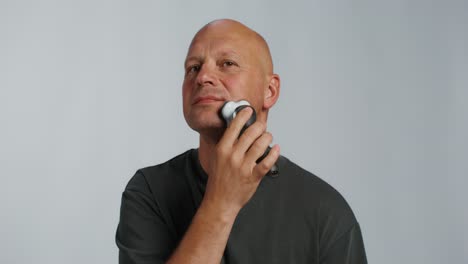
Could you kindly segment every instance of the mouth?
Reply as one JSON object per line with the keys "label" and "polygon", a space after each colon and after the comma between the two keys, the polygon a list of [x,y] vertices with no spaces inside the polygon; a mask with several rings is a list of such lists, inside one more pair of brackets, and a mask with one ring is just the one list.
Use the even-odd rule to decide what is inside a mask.
{"label": "mouth", "polygon": [[199,97],[195,98],[195,99],[192,104],[194,105],[205,104],[209,104],[222,102],[226,101],[222,98],[211,96],[201,96],[203,97]]}

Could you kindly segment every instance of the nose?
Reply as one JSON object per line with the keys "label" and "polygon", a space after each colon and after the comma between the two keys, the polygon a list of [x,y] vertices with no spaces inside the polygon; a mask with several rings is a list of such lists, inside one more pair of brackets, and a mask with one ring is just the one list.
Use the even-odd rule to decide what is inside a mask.
{"label": "nose", "polygon": [[197,75],[196,81],[198,86],[203,86],[208,84],[214,86],[216,86],[217,82],[217,78],[215,70],[217,69],[208,63],[204,63],[201,67]]}

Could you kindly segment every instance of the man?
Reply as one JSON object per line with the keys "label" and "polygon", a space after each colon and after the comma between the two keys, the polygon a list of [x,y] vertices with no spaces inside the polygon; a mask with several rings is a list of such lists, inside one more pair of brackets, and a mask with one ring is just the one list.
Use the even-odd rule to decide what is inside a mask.
{"label": "man", "polygon": [[[280,77],[273,73],[272,61],[268,45],[260,35],[237,21],[224,19],[211,22],[205,26],[195,35],[189,48],[185,64],[185,76],[183,84],[183,104],[184,116],[189,126],[200,134],[199,148],[188,151],[162,164],[139,170],[128,184],[122,198],[121,215],[116,237],[120,263],[353,263],[367,263],[359,225],[347,203],[337,191],[314,175],[304,170],[279,154],[279,148],[276,144],[261,162],[256,163],[271,142],[272,136],[266,129],[268,111],[278,100],[280,89]],[[239,136],[241,130],[253,111],[249,108],[242,109],[227,128],[218,113],[225,101],[236,101],[244,99],[248,101],[256,111],[258,120]],[[275,177],[265,176],[276,162],[279,172]]]}

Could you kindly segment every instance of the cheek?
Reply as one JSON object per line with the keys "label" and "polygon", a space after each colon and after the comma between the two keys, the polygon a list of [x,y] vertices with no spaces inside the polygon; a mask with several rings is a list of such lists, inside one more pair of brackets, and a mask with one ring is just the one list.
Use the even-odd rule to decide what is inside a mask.
{"label": "cheek", "polygon": [[249,81],[249,78],[241,76],[229,76],[224,78],[223,79],[223,84],[226,88],[229,93],[232,100],[239,100],[241,99],[252,100],[252,95],[255,93],[251,92],[256,88],[252,87],[252,82]]}
{"label": "cheek", "polygon": [[186,90],[185,86],[182,90],[182,94],[183,102],[185,102],[189,95],[189,92],[187,88]]}
{"label": "cheek", "polygon": [[184,81],[182,85],[182,96],[185,103],[186,100],[190,100],[190,98],[192,94],[192,86],[189,81]]}
{"label": "cheek", "polygon": [[182,87],[182,99],[184,114],[187,110],[189,109],[187,109],[191,100],[192,92],[189,85],[187,85],[184,83]]}
{"label": "cheek", "polygon": [[253,75],[249,75],[242,78],[237,78],[229,81],[229,87],[236,87],[232,89],[231,95],[237,99],[245,99],[249,101],[253,105],[259,106],[259,105],[263,104],[263,95],[264,91],[263,87],[264,83],[257,76]]}

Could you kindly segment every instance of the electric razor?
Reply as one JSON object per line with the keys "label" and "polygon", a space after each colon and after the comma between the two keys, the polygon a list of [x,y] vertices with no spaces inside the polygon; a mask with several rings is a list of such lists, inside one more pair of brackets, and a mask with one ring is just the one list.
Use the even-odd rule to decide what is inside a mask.
{"label": "electric razor", "polygon": [[[235,102],[233,101],[226,101],[223,105],[220,111],[220,115],[225,121],[227,126],[230,124],[237,114],[238,112],[247,107],[250,107],[252,110],[252,114],[241,130],[239,136],[251,125],[256,121],[256,112],[254,108],[245,100]],[[278,176],[279,171],[277,166],[275,163],[267,174],[272,177]],[[261,162],[268,154],[272,147],[268,146],[264,153],[261,157],[256,160],[256,164],[257,163]]]}

